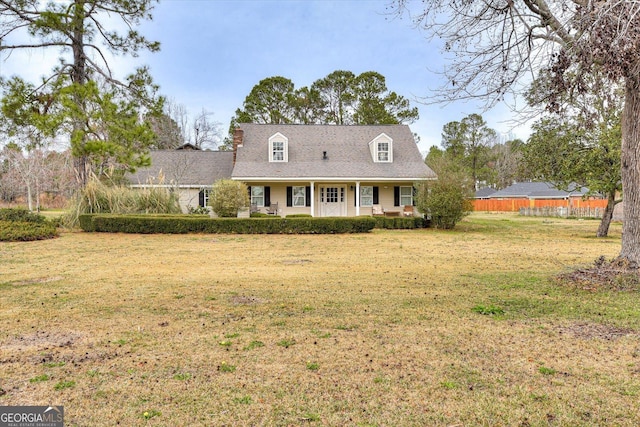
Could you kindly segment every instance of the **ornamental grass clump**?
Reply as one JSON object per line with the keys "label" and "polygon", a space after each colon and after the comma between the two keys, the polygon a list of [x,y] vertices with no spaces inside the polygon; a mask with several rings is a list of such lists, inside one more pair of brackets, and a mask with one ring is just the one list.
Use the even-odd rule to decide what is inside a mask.
{"label": "ornamental grass clump", "polygon": [[122,214],[136,214],[181,213],[177,194],[164,187],[152,186],[142,189],[134,189],[119,185],[111,185],[102,181],[96,177],[92,177],[83,188],[78,191],[70,203],[68,213],[64,219],[65,225],[71,228],[77,226],[79,222],[79,216],[83,214],[109,213]]}

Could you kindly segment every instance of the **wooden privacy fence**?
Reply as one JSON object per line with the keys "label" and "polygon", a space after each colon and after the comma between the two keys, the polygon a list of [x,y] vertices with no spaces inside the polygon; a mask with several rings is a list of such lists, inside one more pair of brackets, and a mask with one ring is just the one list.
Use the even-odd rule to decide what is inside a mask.
{"label": "wooden privacy fence", "polygon": [[523,210],[531,210],[531,212],[541,212],[538,216],[543,216],[542,212],[546,212],[551,213],[552,210],[560,211],[564,215],[543,215],[546,216],[560,216],[601,217],[607,204],[607,199],[590,199],[584,200],[580,198],[562,199],[530,199],[520,198],[518,199],[478,199],[473,201],[475,211],[519,212],[524,215]]}

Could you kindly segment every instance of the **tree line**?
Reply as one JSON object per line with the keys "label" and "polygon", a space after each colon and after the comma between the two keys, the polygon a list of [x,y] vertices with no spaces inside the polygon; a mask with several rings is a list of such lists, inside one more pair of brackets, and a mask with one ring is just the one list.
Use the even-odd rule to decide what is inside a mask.
{"label": "tree line", "polygon": [[384,75],[373,71],[366,72],[356,75],[352,71],[337,70],[305,87],[297,89],[292,81],[284,77],[276,76],[263,79],[254,87],[244,101],[242,108],[238,108],[232,120],[232,126],[236,123],[306,124],[362,125],[412,123],[419,118],[417,107],[411,107],[409,100],[388,89]]}

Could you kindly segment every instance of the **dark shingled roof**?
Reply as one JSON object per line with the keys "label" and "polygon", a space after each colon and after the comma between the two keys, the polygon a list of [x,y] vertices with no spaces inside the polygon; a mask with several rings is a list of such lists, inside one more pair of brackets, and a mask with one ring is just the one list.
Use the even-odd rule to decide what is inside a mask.
{"label": "dark shingled roof", "polygon": [[[238,179],[257,179],[261,178],[292,179],[303,178],[329,179],[352,178],[374,180],[402,179],[409,180],[436,178],[435,173],[425,164],[416,144],[413,135],[408,126],[402,125],[343,126],[331,125],[285,125],[241,124],[240,128],[244,131],[242,146],[238,148],[236,164],[232,176]],[[393,139],[393,163],[374,163],[368,143],[383,133]],[[278,132],[288,138],[288,162],[269,162],[268,139]],[[327,160],[323,159],[323,152],[327,153]]]}
{"label": "dark shingled roof", "polygon": [[485,187],[480,189],[475,192],[475,198],[479,199],[488,198],[489,196],[497,191],[496,189],[489,187]]}
{"label": "dark shingled roof", "polygon": [[[227,151],[172,150],[158,150],[150,152],[151,160],[151,166],[147,168],[140,168],[135,174],[128,174],[127,178],[132,185],[160,184],[193,187],[210,186],[218,179],[231,177],[233,166],[233,152]],[[165,180],[161,184],[160,179]]]}
{"label": "dark shingled roof", "polygon": [[547,199],[554,198],[564,198],[572,196],[581,196],[587,193],[588,189],[585,188],[577,189],[577,185],[573,184],[569,186],[569,191],[559,190],[552,183],[546,182],[518,182],[504,189],[495,192],[489,195],[488,198],[528,198],[532,199],[537,198],[543,198]]}

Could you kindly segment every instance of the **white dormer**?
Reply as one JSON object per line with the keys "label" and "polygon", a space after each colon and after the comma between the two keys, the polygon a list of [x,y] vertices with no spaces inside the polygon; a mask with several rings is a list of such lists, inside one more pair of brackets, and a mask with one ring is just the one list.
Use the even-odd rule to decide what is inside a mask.
{"label": "white dormer", "polygon": [[269,162],[288,162],[288,138],[278,132],[269,138]]}
{"label": "white dormer", "polygon": [[369,145],[373,161],[376,163],[389,163],[393,162],[393,141],[390,137],[383,133],[382,133],[370,142]]}

